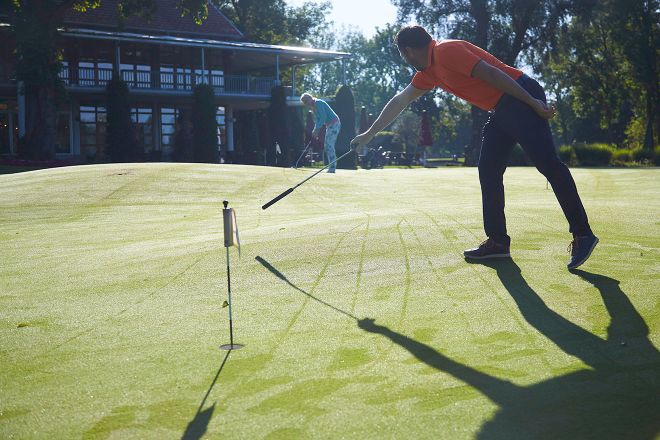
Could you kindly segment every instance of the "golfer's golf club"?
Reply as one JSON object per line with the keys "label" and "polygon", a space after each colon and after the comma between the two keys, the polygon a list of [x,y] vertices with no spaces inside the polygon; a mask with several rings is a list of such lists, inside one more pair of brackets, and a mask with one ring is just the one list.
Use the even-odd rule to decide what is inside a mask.
{"label": "golfer's golf club", "polygon": [[345,153],[333,161],[329,163],[322,168],[293,187],[290,188],[285,191],[262,206],[262,210],[266,209],[292,192],[297,188],[321,172],[341,159],[354,151],[351,144],[351,148]]}
{"label": "golfer's golf club", "polygon": [[300,156],[296,162],[294,168],[297,169],[298,167],[299,162],[303,157],[310,146],[312,142],[313,138],[312,140],[311,138],[307,145],[304,149]]}

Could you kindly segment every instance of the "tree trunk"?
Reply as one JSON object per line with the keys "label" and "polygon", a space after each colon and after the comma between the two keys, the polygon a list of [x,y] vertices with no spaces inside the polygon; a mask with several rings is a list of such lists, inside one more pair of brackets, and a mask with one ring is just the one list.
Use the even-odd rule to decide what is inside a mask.
{"label": "tree trunk", "polygon": [[40,160],[46,160],[53,159],[55,155],[56,121],[56,115],[55,92],[52,87],[42,86],[33,86],[31,87],[26,87],[25,95],[26,109],[26,118],[25,149],[23,153],[26,158]]}
{"label": "tree trunk", "polygon": [[[658,81],[656,55],[657,57],[657,49],[656,36],[654,32],[657,28],[652,19],[654,10],[656,13],[658,5],[656,1],[644,1],[643,6],[642,24],[645,45],[644,50],[647,66],[644,70],[649,73],[645,82],[647,82],[646,99],[646,110],[647,122],[644,141],[644,149],[653,151],[655,141],[654,132],[654,124],[656,129],[660,130],[660,115],[658,115],[658,100],[660,97],[658,91]],[[657,131],[656,135],[660,134],[660,131]]]}
{"label": "tree trunk", "polygon": [[649,151],[653,151],[654,143],[653,127],[656,118],[654,114],[654,106],[652,94],[652,90],[649,90],[646,95],[647,120],[644,141],[644,149]]}

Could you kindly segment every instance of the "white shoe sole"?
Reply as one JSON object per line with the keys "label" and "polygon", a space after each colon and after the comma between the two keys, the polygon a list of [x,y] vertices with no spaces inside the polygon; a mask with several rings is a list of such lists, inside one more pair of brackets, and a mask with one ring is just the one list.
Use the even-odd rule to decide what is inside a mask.
{"label": "white shoe sole", "polygon": [[510,253],[502,253],[500,254],[492,254],[485,256],[469,256],[464,254],[465,258],[478,260],[494,258],[508,258],[510,257]]}
{"label": "white shoe sole", "polygon": [[569,270],[574,269],[580,266],[586,262],[595,248],[598,243],[599,243],[599,238],[598,240],[597,236],[593,244],[589,250],[586,256],[579,262],[578,263],[571,266],[566,265]]}

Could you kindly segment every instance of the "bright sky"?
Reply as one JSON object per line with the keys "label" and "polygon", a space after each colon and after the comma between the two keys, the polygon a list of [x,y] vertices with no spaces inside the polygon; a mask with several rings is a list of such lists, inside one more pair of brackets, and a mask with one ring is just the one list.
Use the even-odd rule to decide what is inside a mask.
{"label": "bright sky", "polygon": [[[395,22],[397,10],[389,0],[331,0],[332,8],[332,12],[328,18],[339,28],[343,25],[350,30],[360,30],[365,36],[369,37],[373,36],[376,27],[383,27],[385,24]],[[301,6],[306,0],[285,0],[288,5],[293,6]]]}

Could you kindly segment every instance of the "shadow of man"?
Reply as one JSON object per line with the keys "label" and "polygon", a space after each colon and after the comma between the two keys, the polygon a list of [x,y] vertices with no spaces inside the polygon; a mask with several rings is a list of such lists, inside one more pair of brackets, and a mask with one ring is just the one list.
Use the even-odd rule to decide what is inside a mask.
{"label": "shadow of man", "polygon": [[520,386],[484,373],[453,360],[429,346],[375,323],[371,318],[358,321],[359,327],[367,331],[383,335],[407,350],[421,361],[438,370],[446,372],[470,385],[498,404],[499,408],[494,417],[483,425],[477,436],[482,439],[653,439],[660,430],[660,354],[648,339],[649,328],[619,286],[619,281],[605,276],[577,270],[573,272],[595,286],[599,291],[611,319],[606,341],[567,320],[549,308],[525,281],[518,266],[509,259],[483,264],[496,270],[497,275],[516,303],[527,322],[538,330],[564,351],[580,359],[590,367],[527,386]]}

